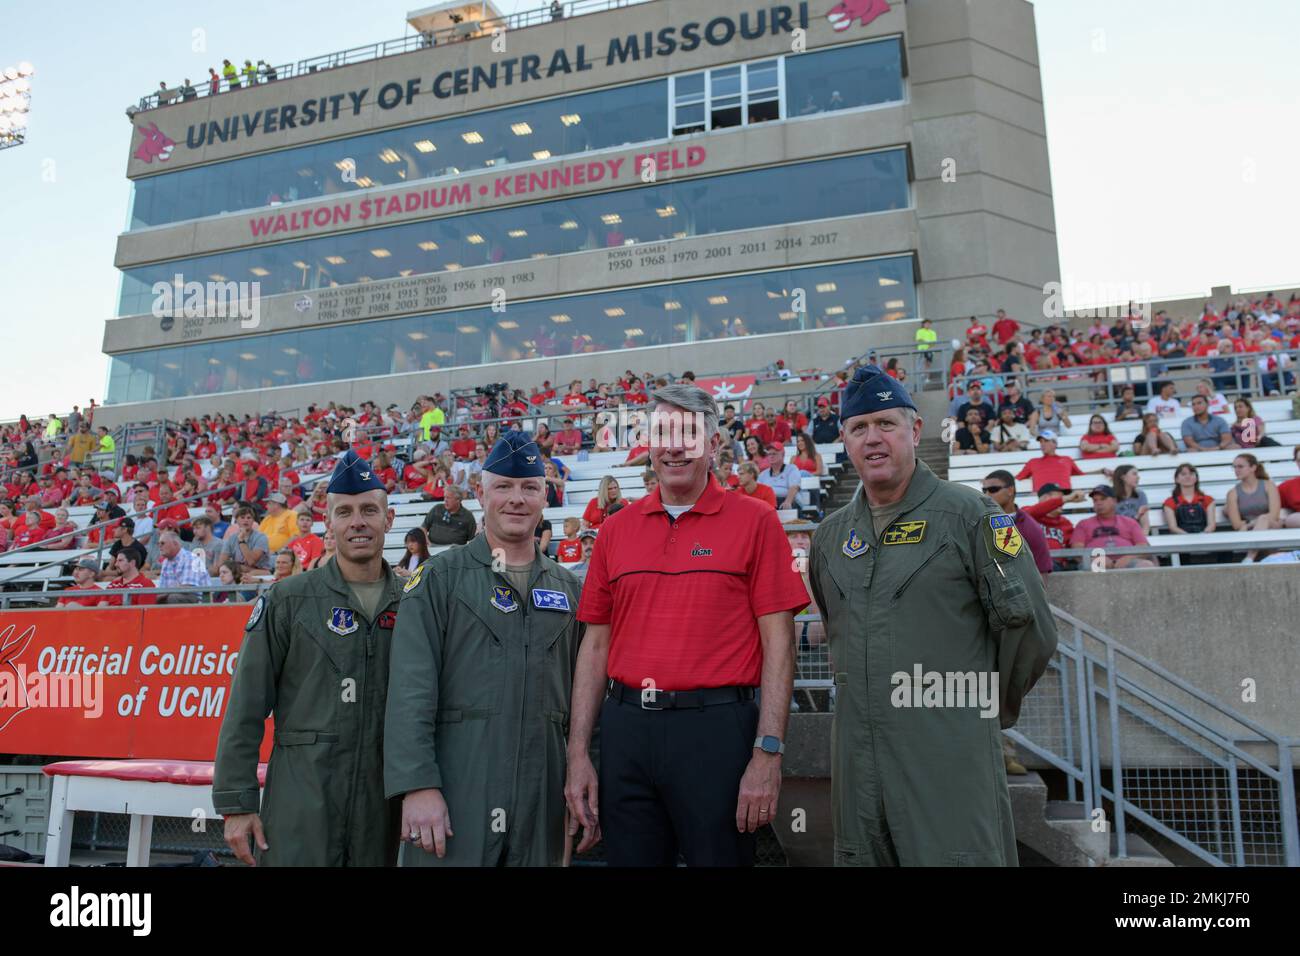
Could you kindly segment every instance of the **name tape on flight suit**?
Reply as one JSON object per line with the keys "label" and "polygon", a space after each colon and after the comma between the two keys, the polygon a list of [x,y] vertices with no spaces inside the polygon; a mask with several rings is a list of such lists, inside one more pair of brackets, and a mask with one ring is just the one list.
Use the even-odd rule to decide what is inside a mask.
{"label": "name tape on flight suit", "polygon": [[886,529],[881,540],[882,545],[901,545],[922,543],[927,522],[924,519],[904,522],[898,522]]}
{"label": "name tape on flight suit", "polygon": [[541,589],[532,589],[532,597],[534,606],[542,610],[549,610],[567,612],[571,610],[568,596],[564,591]]}

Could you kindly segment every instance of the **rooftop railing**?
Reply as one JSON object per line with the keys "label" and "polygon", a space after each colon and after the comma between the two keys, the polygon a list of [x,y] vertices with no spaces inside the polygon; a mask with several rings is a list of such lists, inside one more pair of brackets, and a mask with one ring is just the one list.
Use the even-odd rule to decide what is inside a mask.
{"label": "rooftop railing", "polygon": [[142,112],[207,96],[213,96],[327,70],[490,35],[496,30],[511,31],[583,15],[640,4],[651,0],[566,0],[557,11],[550,4],[500,17],[465,21],[440,30],[423,32],[306,58],[293,63],[270,65],[260,60],[247,72],[237,65],[233,80],[227,75],[201,80],[199,84],[162,89],[140,98],[137,111]]}

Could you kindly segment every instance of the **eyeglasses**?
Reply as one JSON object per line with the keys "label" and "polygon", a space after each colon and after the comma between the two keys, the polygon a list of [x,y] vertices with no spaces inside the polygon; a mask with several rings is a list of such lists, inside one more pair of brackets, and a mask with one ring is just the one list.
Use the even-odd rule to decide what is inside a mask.
{"label": "eyeglasses", "polygon": [[986,494],[994,494],[1004,489],[1009,486],[998,484],[996,485],[990,485],[982,487],[982,492]]}

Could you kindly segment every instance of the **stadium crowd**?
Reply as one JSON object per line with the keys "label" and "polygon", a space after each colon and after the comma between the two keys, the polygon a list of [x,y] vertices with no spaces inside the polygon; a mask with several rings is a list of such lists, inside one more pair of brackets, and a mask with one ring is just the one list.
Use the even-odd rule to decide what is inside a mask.
{"label": "stadium crowd", "polygon": [[[983,489],[1017,516],[1017,526],[1040,560],[1040,569],[1077,567],[1079,562],[1047,557],[1050,550],[1148,545],[1150,504],[1139,486],[1140,470],[1130,463],[1101,469],[1107,480],[1086,491],[1072,489],[1072,478],[1085,475],[1077,461],[1237,449],[1232,466],[1237,481],[1221,504],[1201,490],[1198,468],[1188,461],[1175,464],[1175,491],[1159,505],[1166,534],[1213,533],[1221,515],[1234,532],[1300,528],[1300,477],[1276,485],[1251,449],[1276,446],[1253,402],[1296,392],[1295,364],[1287,351],[1300,349],[1300,295],[1284,304],[1271,292],[1259,299],[1236,301],[1219,309],[1207,304],[1199,318],[1175,323],[1162,310],[1147,320],[1134,309],[1111,325],[1099,319],[1086,329],[1033,328],[1024,336],[1021,325],[1000,309],[991,329],[971,316],[964,345],[954,350],[950,408],[953,456],[1038,450],[1017,472],[997,468],[984,478]],[[1092,413],[1079,440],[1077,458],[1057,452],[1061,432],[1074,424],[1052,385],[1105,386],[1107,372],[1090,368],[1134,361],[1150,362],[1150,380],[1124,386],[1109,418]],[[1178,394],[1178,382],[1160,376],[1189,369],[1203,372],[1186,404]],[[1095,512],[1076,526],[1063,512],[1064,505],[1088,498]],[[1060,375],[1034,375],[1035,384],[1047,384],[1036,403],[1025,397],[1018,375],[1054,371]],[[1015,481],[1029,479],[1038,504],[1015,509]],[[1151,567],[1157,562],[1137,554],[1106,558],[1109,567]],[[1135,437],[1123,443],[1111,431],[1112,422],[1140,421]],[[1233,355],[1256,355],[1248,375],[1240,373]],[[1219,555],[1184,555],[1189,563],[1218,560]],[[1109,394],[1103,386],[1092,391],[1094,401]],[[1254,561],[1259,553],[1248,551],[1245,560]]]}
{"label": "stadium crowd", "polygon": [[[0,430],[0,551],[102,548],[103,558],[82,556],[70,570],[75,583],[60,604],[99,606],[121,604],[118,588],[194,588],[195,594],[163,595],[168,601],[197,601],[198,589],[220,583],[228,589],[215,600],[251,600],[256,594],[236,587],[271,582],[317,567],[334,553],[330,535],[311,530],[325,519],[325,483],[317,481],[349,447],[368,460],[390,494],[404,493],[431,505],[420,526],[408,530],[397,574],[409,576],[434,546],[466,543],[480,530],[466,503],[482,496],[482,464],[503,430],[529,430],[544,455],[549,508],[564,506],[571,472],[564,459],[625,450],[624,466],[647,466],[648,449],[636,411],[648,404],[650,391],[671,381],[695,381],[693,373],[636,375],[630,370],[613,382],[573,380],[561,390],[547,380],[526,390],[498,383],[453,396],[421,395],[409,408],[365,402],[355,409],[335,403],[309,406],[304,415],[207,415],[168,426],[163,447],[123,455],[117,472],[112,466],[116,446],[108,428],[93,425],[93,411],[19,422]],[[721,425],[725,442],[714,473],[725,488],[782,509],[810,504],[800,479],[828,473],[816,444],[838,441],[837,401],[847,375],[842,372],[809,410],[790,400],[779,408],[741,401],[726,404]],[[538,542],[581,575],[602,521],[635,499],[623,497],[616,478],[607,474],[579,516],[563,520],[564,536],[553,543],[548,520],[537,527]],[[95,508],[88,528],[70,520],[69,508]],[[647,467],[640,477],[648,494],[657,478]],[[767,370],[773,380],[788,375],[779,361]],[[141,595],[131,603],[154,603],[154,595]]]}

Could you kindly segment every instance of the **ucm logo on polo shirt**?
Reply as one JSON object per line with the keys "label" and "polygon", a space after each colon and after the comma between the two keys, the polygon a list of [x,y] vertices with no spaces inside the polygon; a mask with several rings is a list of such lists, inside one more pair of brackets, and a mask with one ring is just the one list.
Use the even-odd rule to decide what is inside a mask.
{"label": "ucm logo on polo shirt", "polygon": [[705,548],[700,546],[698,542],[693,545],[690,554],[693,557],[711,556],[713,552],[711,548]]}

